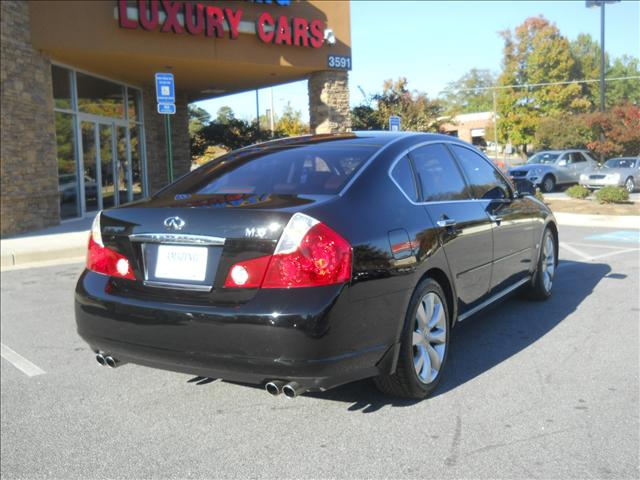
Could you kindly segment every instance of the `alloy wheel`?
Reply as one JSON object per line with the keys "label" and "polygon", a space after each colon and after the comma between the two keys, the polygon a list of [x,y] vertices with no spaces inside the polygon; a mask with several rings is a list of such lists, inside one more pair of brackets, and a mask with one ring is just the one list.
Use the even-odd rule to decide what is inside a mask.
{"label": "alloy wheel", "polygon": [[552,286],[555,272],[555,246],[551,234],[546,234],[542,255],[542,271],[544,288],[548,292],[550,291]]}
{"label": "alloy wheel", "polygon": [[435,292],[428,292],[421,300],[418,306],[414,323],[413,338],[413,357],[415,372],[422,383],[428,384],[434,381],[439,374],[445,355],[447,330],[448,326],[444,306],[440,297]]}
{"label": "alloy wheel", "polygon": [[629,193],[633,193],[635,189],[635,184],[633,179],[632,178],[628,178],[625,183],[625,187],[626,189]]}

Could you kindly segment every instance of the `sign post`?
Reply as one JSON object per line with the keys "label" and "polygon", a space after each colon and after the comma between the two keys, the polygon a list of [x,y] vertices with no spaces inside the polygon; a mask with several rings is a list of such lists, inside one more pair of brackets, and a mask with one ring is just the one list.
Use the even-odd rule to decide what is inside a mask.
{"label": "sign post", "polygon": [[401,129],[401,117],[396,115],[393,115],[389,117],[389,130],[392,131],[400,131]]}
{"label": "sign post", "polygon": [[155,78],[157,102],[157,109],[158,113],[164,115],[164,121],[166,141],[167,151],[167,171],[169,183],[173,182],[173,165],[170,115],[176,114],[175,97],[175,87],[173,74],[169,73],[156,73]]}

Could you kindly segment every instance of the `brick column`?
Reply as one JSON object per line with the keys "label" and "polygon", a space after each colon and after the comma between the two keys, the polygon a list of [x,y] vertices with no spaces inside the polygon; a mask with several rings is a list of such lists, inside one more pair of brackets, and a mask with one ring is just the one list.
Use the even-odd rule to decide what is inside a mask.
{"label": "brick column", "polygon": [[27,1],[0,1],[1,40],[0,81],[1,85],[0,192],[1,236],[43,228],[60,222],[55,124],[52,93],[51,64],[47,58],[33,49],[31,41],[31,26]]}
{"label": "brick column", "polygon": [[[149,190],[149,194],[153,194],[163,187],[168,184],[167,167],[166,142],[163,115],[157,114],[155,90],[155,86],[148,86],[143,92],[144,115],[147,159],[147,171]],[[176,114],[171,116],[171,122],[174,180],[190,170],[191,163],[190,144],[188,130],[188,102],[186,94],[178,92],[176,94]]]}
{"label": "brick column", "polygon": [[351,131],[351,124],[349,102],[348,71],[321,71],[311,74],[308,81],[310,127],[311,133],[331,133]]}

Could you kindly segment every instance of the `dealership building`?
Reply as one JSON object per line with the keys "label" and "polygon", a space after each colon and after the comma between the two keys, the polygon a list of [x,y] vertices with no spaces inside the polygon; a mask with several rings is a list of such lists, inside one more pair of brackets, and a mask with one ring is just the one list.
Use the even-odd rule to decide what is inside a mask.
{"label": "dealership building", "polygon": [[350,8],[348,1],[194,1],[122,0],[118,1],[1,1],[1,236],[40,229],[151,195],[169,182],[164,116],[158,113],[154,75],[159,72],[171,73],[175,81],[175,114],[171,115],[171,137],[174,177],[189,171],[191,163],[188,130],[188,103],[305,79],[308,83],[310,128],[316,134],[349,130],[348,71],[351,67]]}

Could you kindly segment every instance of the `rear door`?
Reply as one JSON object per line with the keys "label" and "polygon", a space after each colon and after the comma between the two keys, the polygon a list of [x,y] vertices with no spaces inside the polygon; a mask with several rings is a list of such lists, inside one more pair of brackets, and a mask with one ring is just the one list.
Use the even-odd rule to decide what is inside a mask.
{"label": "rear door", "polygon": [[511,186],[491,162],[469,148],[458,145],[450,145],[459,162],[470,186],[471,196],[479,202],[492,221],[493,241],[493,265],[491,283],[491,293],[495,293],[510,286],[526,277],[531,267],[533,240],[533,227],[531,205],[528,200],[514,197]]}
{"label": "rear door", "polygon": [[578,182],[581,174],[586,172],[590,170],[591,166],[587,160],[582,153],[578,152],[570,152],[569,155],[568,165],[571,178],[573,182]]}
{"label": "rear door", "polygon": [[491,222],[482,203],[470,198],[469,191],[462,174],[447,147],[442,143],[435,143],[419,147],[411,151],[409,155],[414,165],[419,190],[419,196],[432,220],[437,225],[440,241],[444,248],[451,272],[455,279],[461,314],[474,306],[486,296],[490,286],[492,255],[493,247],[492,243]]}

